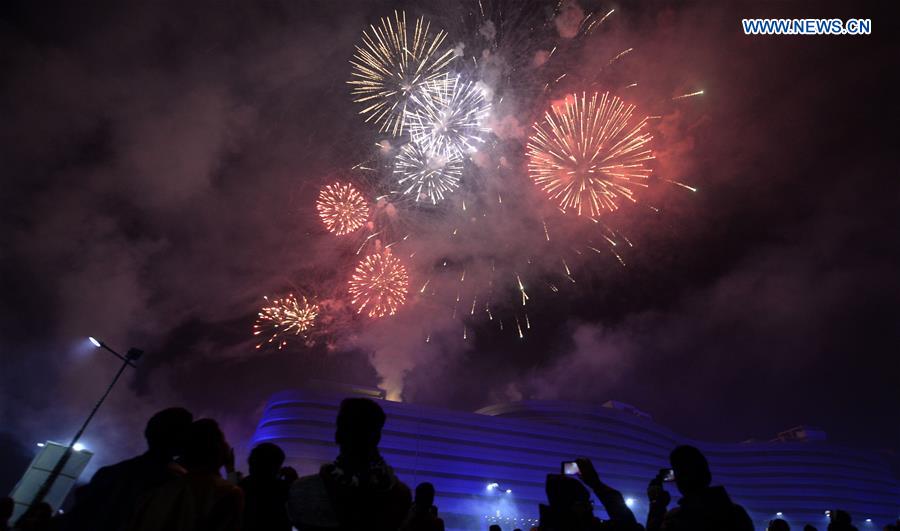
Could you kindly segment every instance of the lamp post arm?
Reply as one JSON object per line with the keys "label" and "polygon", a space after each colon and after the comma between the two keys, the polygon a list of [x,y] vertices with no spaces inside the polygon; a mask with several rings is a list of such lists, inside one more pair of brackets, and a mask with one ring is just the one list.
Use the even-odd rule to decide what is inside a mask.
{"label": "lamp post arm", "polygon": [[32,500],[28,508],[19,520],[17,524],[23,521],[44,499],[63,470],[70,459],[74,451],[74,447],[99,409],[114,387],[127,367],[134,365],[131,361],[115,352],[104,344],[102,346],[124,361],[103,394],[95,405],[86,419],[67,447],[64,453],[60,458]]}

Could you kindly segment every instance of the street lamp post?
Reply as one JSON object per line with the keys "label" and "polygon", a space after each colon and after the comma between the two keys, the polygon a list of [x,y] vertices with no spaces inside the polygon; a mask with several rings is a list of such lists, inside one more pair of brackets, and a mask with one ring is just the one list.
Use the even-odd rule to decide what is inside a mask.
{"label": "street lamp post", "polygon": [[143,351],[135,348],[130,348],[124,356],[120,354],[104,343],[92,337],[88,338],[95,347],[105,349],[123,362],[103,394],[93,408],[78,431],[72,439],[63,454],[33,498],[29,507],[19,520],[19,523],[28,516],[44,499],[70,459],[76,445],[91,421],[127,367],[136,367],[135,362],[143,355]]}

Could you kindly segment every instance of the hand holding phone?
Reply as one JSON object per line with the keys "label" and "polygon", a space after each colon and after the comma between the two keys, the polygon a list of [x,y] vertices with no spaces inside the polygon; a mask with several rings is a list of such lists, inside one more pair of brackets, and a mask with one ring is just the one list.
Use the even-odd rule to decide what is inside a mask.
{"label": "hand holding phone", "polygon": [[674,481],[674,472],[670,469],[660,469],[659,473],[650,481],[647,491],[648,498],[652,506],[662,507],[666,507],[671,500],[671,497],[665,489],[663,485],[664,481]]}
{"label": "hand holding phone", "polygon": [[562,461],[561,468],[562,474],[569,476],[576,476],[580,475],[580,470],[576,461]]}

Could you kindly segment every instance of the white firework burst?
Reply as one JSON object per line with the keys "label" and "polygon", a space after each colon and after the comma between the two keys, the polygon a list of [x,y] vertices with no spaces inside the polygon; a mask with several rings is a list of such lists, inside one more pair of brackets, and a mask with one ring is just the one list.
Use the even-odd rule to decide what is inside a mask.
{"label": "white firework burst", "polygon": [[393,173],[395,181],[399,186],[402,193],[413,197],[416,202],[429,202],[434,205],[443,200],[447,194],[451,193],[459,187],[463,166],[462,156],[458,153],[435,153],[425,149],[417,142],[412,141],[401,147],[395,158],[395,163]]}
{"label": "white firework burst", "polygon": [[414,105],[408,116],[408,128],[411,138],[427,151],[449,157],[455,154],[463,155],[477,150],[478,146],[484,143],[489,130],[484,124],[491,113],[491,104],[485,97],[484,91],[475,84],[462,81],[458,75],[446,74],[425,83],[420,91],[413,96]]}

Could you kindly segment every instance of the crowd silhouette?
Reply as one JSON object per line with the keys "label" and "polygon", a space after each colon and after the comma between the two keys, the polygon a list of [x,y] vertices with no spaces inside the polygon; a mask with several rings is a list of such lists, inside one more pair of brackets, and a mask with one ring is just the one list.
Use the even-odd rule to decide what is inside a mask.
{"label": "crowd silhouette", "polygon": [[[184,408],[171,408],[156,413],[145,428],[146,453],[98,470],[89,483],[75,490],[72,511],[54,516],[46,502],[33,507],[15,522],[9,522],[15,506],[10,498],[0,499],[0,530],[43,531],[324,531],[444,531],[444,524],[435,505],[435,485],[424,482],[415,487],[415,497],[383,458],[378,448],[386,415],[374,400],[350,397],[341,403],[336,422],[335,441],[340,450],[334,462],[323,464],[318,473],[300,478],[294,469],[284,466],[285,454],[275,443],[260,443],[250,452],[246,477],[236,469],[233,452],[215,419],[196,419]],[[649,483],[647,490],[649,508],[646,525],[639,523],[620,492],[602,481],[592,462],[585,458],[576,459],[578,474],[547,474],[545,485],[547,502],[539,506],[539,523],[531,531],[751,531],[755,528],[745,509],[731,500],[724,486],[715,485],[706,458],[696,447],[679,446],[670,453],[671,469],[662,469]],[[829,511],[828,531],[855,531],[850,515],[843,510]],[[767,531],[790,531],[789,523],[779,517],[768,523]],[[673,481],[682,498],[673,506],[663,481]],[[591,492],[602,505],[609,519],[602,520],[593,514]],[[882,528],[886,531],[900,531],[900,520]],[[816,531],[815,527],[806,524],[803,531]],[[495,523],[488,531],[503,531]]]}

